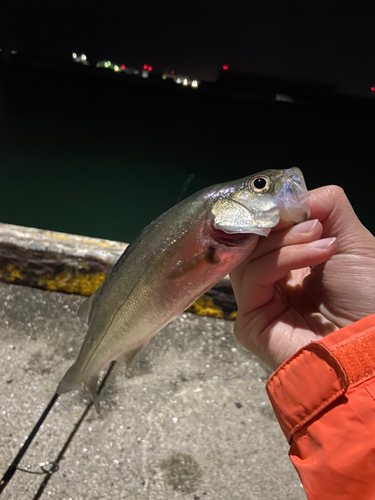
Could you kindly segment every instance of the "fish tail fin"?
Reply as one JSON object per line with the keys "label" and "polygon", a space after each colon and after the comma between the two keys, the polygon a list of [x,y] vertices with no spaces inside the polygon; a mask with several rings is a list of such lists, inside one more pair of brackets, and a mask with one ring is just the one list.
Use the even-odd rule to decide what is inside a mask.
{"label": "fish tail fin", "polygon": [[97,394],[97,385],[99,377],[98,375],[94,375],[87,379],[83,377],[80,371],[76,367],[74,363],[68,370],[60,382],[56,391],[58,395],[63,394],[71,391],[78,390],[86,389],[90,394],[95,407],[97,413],[100,414],[100,406]]}

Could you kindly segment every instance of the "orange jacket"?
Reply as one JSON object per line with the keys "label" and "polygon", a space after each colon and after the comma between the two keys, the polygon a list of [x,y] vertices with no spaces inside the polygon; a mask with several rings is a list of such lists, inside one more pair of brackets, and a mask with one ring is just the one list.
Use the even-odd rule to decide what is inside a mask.
{"label": "orange jacket", "polygon": [[267,391],[279,423],[290,445],[289,455],[299,474],[309,500],[323,500],[327,499],[354,500],[375,499],[375,314],[332,333],[324,339],[306,346],[282,364],[270,378],[267,384]]}

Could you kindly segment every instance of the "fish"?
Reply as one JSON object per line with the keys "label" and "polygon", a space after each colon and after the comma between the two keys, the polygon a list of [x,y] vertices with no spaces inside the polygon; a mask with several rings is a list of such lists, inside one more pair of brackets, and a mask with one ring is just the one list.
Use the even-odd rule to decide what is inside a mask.
{"label": "fish", "polygon": [[97,396],[97,387],[100,373],[113,361],[122,361],[129,365],[141,349],[167,324],[247,258],[255,248],[260,237],[265,237],[281,220],[291,225],[309,219],[308,193],[302,172],[298,167],[287,169],[270,169],[237,180],[208,187],[192,195],[171,208],[148,225],[126,249],[103,284],[79,307],[78,316],[88,319],[88,329],[77,358],[59,383],[57,389],[59,395],[73,390],[84,389],[90,393],[98,413],[100,408]]}

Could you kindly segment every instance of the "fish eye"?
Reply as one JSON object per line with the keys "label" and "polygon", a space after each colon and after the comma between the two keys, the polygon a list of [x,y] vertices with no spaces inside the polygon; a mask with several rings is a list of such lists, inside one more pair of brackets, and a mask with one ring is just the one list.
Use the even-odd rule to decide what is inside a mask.
{"label": "fish eye", "polygon": [[271,188],[271,184],[270,180],[268,176],[257,176],[253,178],[252,178],[250,182],[250,186],[253,191],[259,193],[267,193]]}

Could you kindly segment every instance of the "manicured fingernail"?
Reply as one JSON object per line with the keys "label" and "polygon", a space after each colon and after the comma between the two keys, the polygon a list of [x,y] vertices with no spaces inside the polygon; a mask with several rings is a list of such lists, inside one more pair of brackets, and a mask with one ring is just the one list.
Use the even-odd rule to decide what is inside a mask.
{"label": "manicured fingernail", "polygon": [[332,238],[327,238],[318,240],[308,243],[309,248],[325,249],[329,248],[336,240],[336,238],[334,237]]}
{"label": "manicured fingernail", "polygon": [[318,221],[318,219],[313,219],[315,220],[309,220],[302,223],[296,225],[292,228],[291,232],[298,233],[306,233],[312,231],[312,230],[316,225]]}

